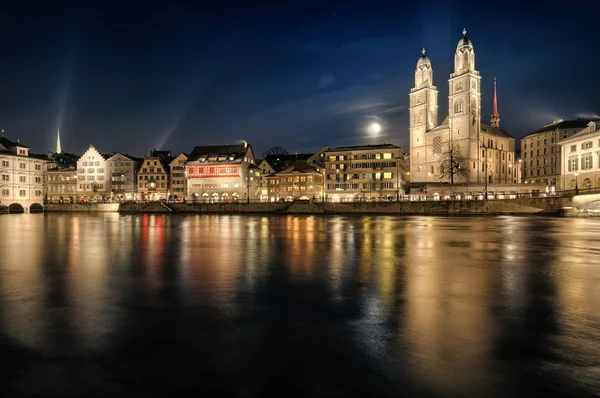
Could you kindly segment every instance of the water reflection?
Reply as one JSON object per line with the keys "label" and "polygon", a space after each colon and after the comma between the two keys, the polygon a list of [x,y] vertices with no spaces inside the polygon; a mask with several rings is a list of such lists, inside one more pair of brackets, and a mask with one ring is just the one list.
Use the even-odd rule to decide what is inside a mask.
{"label": "water reflection", "polygon": [[[48,215],[1,215],[0,231],[17,231],[3,234],[0,247],[0,350],[13,353],[0,360],[0,365],[14,369],[0,381],[10,393],[82,394],[91,384],[107,395],[194,390],[255,396],[285,392],[292,383],[299,395],[365,395],[504,396],[532,390],[539,394],[589,394],[600,391],[597,359],[600,355],[600,222],[592,219],[493,218],[256,216]],[[47,366],[54,367],[49,379]]]}

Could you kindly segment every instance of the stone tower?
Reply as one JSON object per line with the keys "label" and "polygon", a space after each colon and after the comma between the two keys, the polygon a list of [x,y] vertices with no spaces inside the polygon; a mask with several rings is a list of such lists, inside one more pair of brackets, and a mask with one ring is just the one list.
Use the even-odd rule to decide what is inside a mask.
{"label": "stone tower", "polygon": [[454,66],[454,73],[450,74],[449,85],[449,105],[448,118],[449,126],[448,149],[453,148],[459,150],[464,161],[464,165],[469,171],[469,182],[480,181],[481,171],[479,149],[481,122],[481,104],[480,75],[475,68],[475,56],[473,44],[466,34],[466,30],[463,30],[463,36],[458,43],[455,55]]}
{"label": "stone tower", "polygon": [[425,53],[425,49],[423,49],[422,54],[417,63],[415,74],[415,86],[411,90],[409,96],[410,140],[410,166],[411,177],[418,181],[423,181],[427,174],[426,166],[427,160],[427,144],[425,133],[437,126],[438,120],[438,93],[437,89],[433,84],[433,72],[431,62]]}

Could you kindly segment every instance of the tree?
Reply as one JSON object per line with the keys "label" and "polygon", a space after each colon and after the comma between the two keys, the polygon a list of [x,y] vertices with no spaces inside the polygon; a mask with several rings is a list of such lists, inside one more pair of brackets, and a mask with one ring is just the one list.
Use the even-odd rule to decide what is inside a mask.
{"label": "tree", "polygon": [[449,184],[454,184],[456,180],[461,180],[467,182],[469,175],[467,164],[458,144],[454,143],[449,146],[444,152],[442,152],[439,158],[439,173],[438,173],[440,180],[448,180]]}
{"label": "tree", "polygon": [[269,155],[289,155],[290,153],[288,150],[280,146],[276,146],[269,148],[263,153],[263,157],[265,157]]}

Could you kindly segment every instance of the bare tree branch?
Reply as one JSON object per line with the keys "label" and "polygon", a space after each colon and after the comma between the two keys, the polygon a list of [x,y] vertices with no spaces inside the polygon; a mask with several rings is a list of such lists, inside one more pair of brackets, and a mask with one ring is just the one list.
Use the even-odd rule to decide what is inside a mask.
{"label": "bare tree branch", "polygon": [[468,182],[469,173],[468,170],[468,163],[460,150],[460,146],[456,143],[454,143],[442,153],[439,158],[439,163],[438,176],[441,181],[446,181],[453,185],[456,182]]}
{"label": "bare tree branch", "polygon": [[288,150],[280,146],[276,146],[269,148],[263,153],[263,157],[265,157],[269,155],[288,155],[290,154]]}

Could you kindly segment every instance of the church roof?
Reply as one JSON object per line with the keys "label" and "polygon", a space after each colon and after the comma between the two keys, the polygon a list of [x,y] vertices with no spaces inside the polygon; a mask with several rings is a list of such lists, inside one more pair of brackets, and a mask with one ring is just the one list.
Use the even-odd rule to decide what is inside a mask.
{"label": "church roof", "polygon": [[461,48],[468,47],[472,48],[473,47],[473,43],[472,42],[466,35],[466,29],[463,29],[463,38],[460,39],[457,45],[457,51],[461,49]]}
{"label": "church roof", "polygon": [[509,134],[506,130],[499,128],[498,128],[483,124],[481,124],[481,129],[483,133],[493,135],[500,137],[509,138],[514,138],[513,136]]}
{"label": "church roof", "polygon": [[423,47],[422,51],[422,55],[419,59],[417,63],[417,67],[421,65],[431,65],[431,62],[426,53],[425,49]]}

